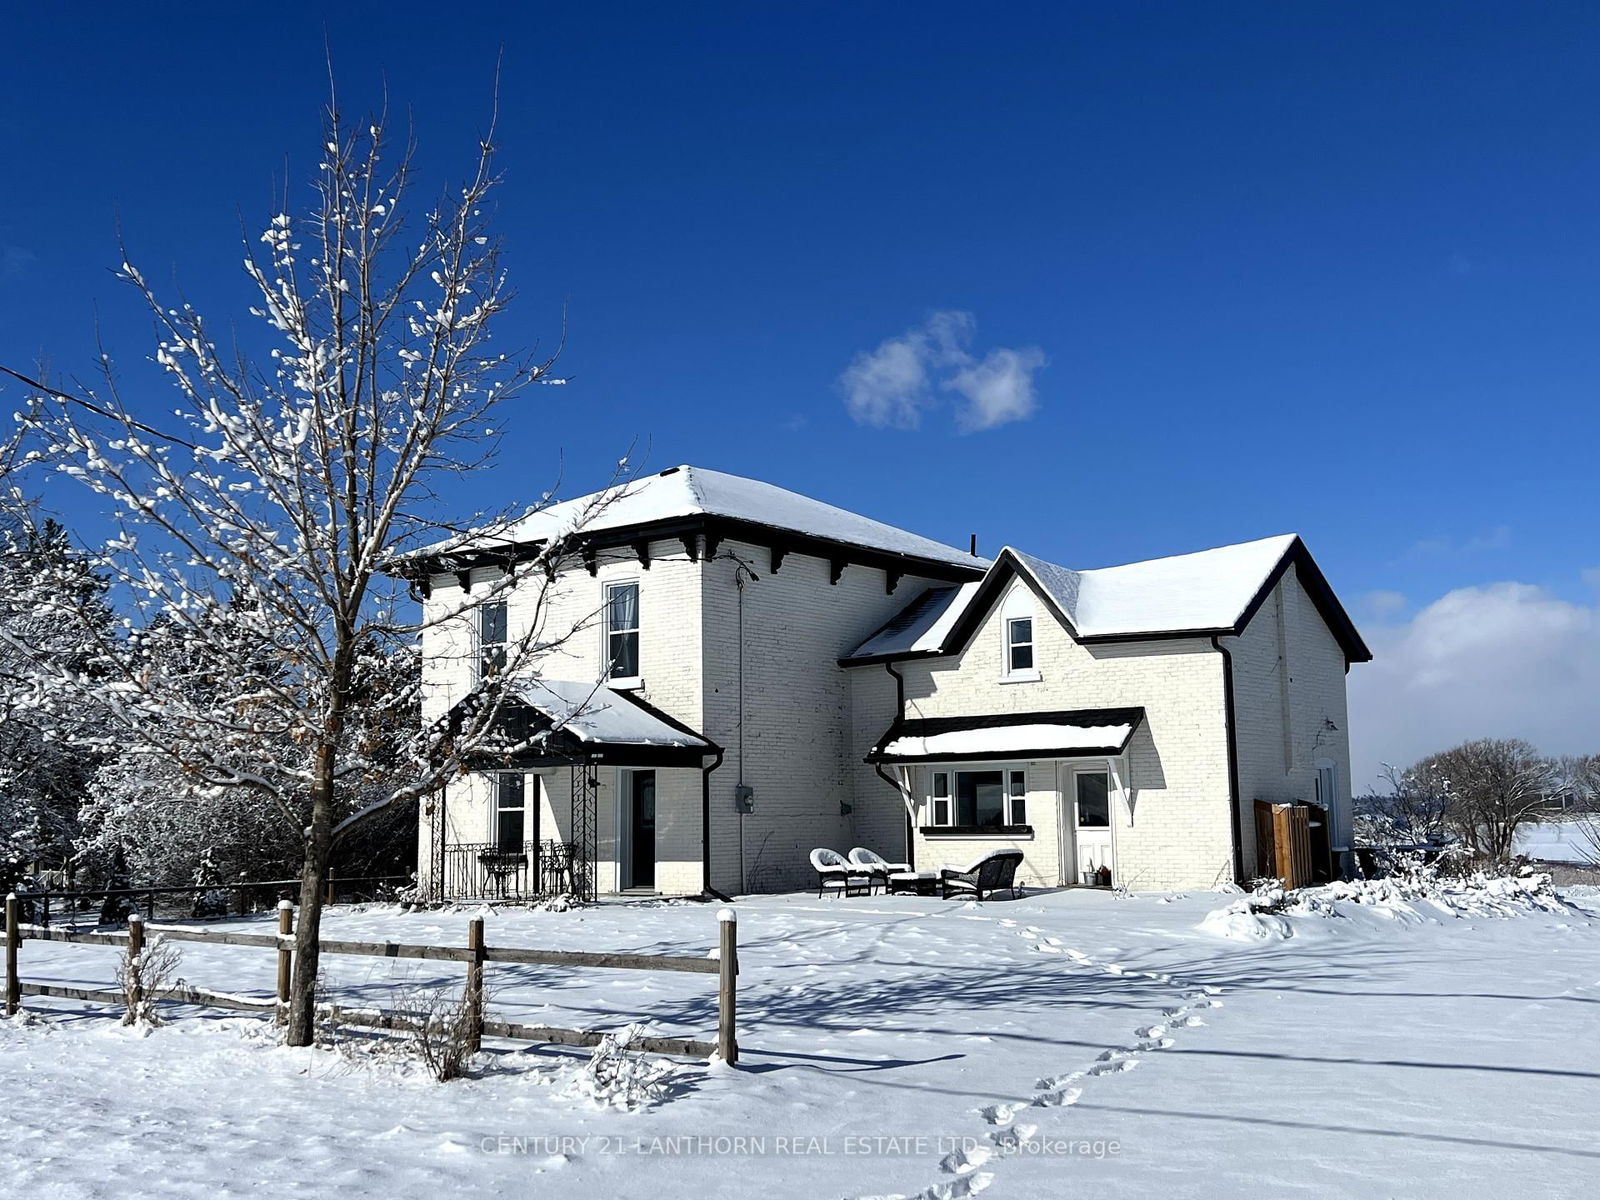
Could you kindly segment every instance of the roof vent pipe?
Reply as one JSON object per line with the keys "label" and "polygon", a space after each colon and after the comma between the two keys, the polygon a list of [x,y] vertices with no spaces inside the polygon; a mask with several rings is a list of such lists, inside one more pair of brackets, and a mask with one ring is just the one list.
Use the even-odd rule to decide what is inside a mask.
{"label": "roof vent pipe", "polygon": [[977,557],[977,536],[975,532],[970,535],[970,556]]}

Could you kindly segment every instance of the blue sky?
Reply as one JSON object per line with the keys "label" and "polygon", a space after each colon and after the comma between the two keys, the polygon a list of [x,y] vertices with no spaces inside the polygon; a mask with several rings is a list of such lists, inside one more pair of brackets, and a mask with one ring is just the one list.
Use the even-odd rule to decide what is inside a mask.
{"label": "blue sky", "polygon": [[460,168],[487,113],[495,58],[503,49],[501,221],[518,298],[513,341],[549,345],[568,312],[567,389],[539,389],[513,424],[500,469],[462,486],[462,510],[543,491],[563,450],[572,487],[596,481],[637,436],[655,467],[686,461],[758,476],[954,543],[1011,544],[1074,566],[1101,565],[1292,530],[1302,533],[1384,659],[1351,675],[1359,774],[1459,736],[1521,732],[1558,751],[1600,741],[1600,544],[1595,476],[1600,252],[1600,9],[1585,4],[1107,4],[481,5],[449,22],[433,6],[280,4],[248,15],[221,5],[12,6],[0,131],[0,361],[86,371],[98,333],[131,372],[149,342],[135,303],[111,278],[119,229],[147,277],[176,280],[203,311],[243,314],[238,222],[255,229],[313,164],[327,31],[348,109],[390,99],[415,115],[423,179],[444,183]]}

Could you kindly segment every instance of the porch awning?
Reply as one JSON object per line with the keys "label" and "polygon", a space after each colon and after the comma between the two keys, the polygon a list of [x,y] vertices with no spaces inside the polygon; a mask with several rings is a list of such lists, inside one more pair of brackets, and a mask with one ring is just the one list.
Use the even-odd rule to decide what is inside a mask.
{"label": "porch awning", "polygon": [[867,756],[867,762],[983,761],[1021,758],[1035,759],[1120,756],[1145,715],[1143,707],[1133,707],[896,720]]}
{"label": "porch awning", "polygon": [[634,695],[601,684],[540,678],[511,683],[501,719],[503,731],[519,748],[505,760],[507,765],[546,765],[582,762],[644,767],[702,767],[704,758],[720,749],[707,738]]}

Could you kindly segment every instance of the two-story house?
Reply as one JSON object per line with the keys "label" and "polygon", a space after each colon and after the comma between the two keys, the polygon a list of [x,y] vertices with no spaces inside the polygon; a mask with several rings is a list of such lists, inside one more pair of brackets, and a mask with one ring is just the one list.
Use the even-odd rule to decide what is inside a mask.
{"label": "two-story house", "polygon": [[[1299,538],[1286,536],[1124,566],[1074,572],[1007,548],[993,562],[765,483],[685,465],[630,483],[579,530],[577,564],[537,591],[516,589],[428,632],[424,643],[425,719],[442,715],[471,695],[479,671],[533,622],[566,631],[518,691],[508,719],[545,732],[534,751],[457,780],[424,811],[419,862],[435,896],[515,895],[555,889],[683,895],[782,890],[808,885],[812,847],[865,845],[924,867],[969,860],[991,847],[1023,850],[1022,882],[1043,886],[1112,880],[1133,887],[1204,887],[1257,874],[1252,802],[1315,801],[1331,855],[1347,853],[1350,826],[1345,671],[1371,655]],[[481,563],[463,551],[415,565],[433,613],[450,611],[516,554],[531,554],[593,505],[586,497],[536,513]]]}

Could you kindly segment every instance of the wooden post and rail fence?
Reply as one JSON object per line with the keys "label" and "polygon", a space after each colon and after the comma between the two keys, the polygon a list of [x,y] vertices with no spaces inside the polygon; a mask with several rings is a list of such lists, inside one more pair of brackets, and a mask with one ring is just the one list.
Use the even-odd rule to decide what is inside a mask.
{"label": "wooden post and rail fence", "polygon": [[[604,1032],[537,1026],[487,1019],[484,1008],[485,964],[499,963],[591,969],[681,972],[718,975],[718,1033],[715,1041],[645,1036],[635,1037],[626,1048],[649,1053],[706,1058],[717,1056],[731,1065],[739,1060],[736,1030],[737,924],[731,908],[719,912],[719,945],[717,958],[537,949],[485,944],[483,918],[471,919],[465,947],[321,939],[320,954],[460,962],[466,965],[466,995],[473,1049],[486,1037],[581,1047],[599,1045]],[[276,995],[270,998],[247,997],[182,985],[165,987],[154,999],[184,1004],[254,1012],[282,1019],[289,1005],[294,945],[294,906],[288,901],[280,902],[276,933],[254,933],[146,923],[135,913],[126,932],[81,932],[21,923],[18,898],[13,893],[6,901],[6,964],[4,1005],[7,1016],[17,1012],[23,996],[55,997],[122,1006],[130,999],[120,990],[24,982],[20,976],[20,946],[24,939],[119,947],[138,957],[149,939],[160,937],[170,940],[273,949],[277,956]],[[329,1005],[318,1011],[348,1025],[403,1031],[418,1014],[379,1010],[348,1009]]]}

